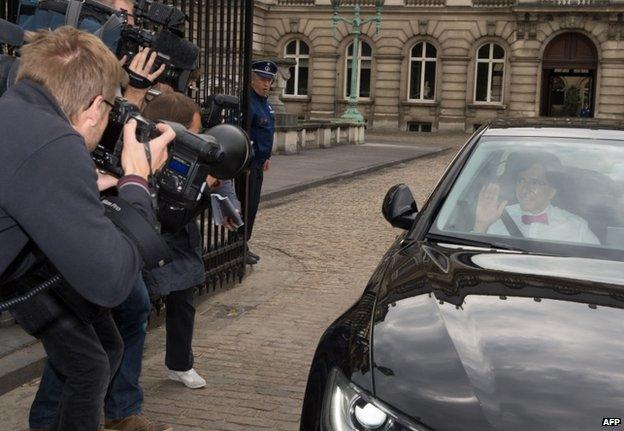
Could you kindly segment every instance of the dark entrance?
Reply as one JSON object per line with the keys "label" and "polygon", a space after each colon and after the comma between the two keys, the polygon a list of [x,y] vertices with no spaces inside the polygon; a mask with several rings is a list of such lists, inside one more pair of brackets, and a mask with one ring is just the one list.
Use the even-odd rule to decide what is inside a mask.
{"label": "dark entrance", "polygon": [[598,62],[596,49],[592,41],[581,33],[570,32],[559,35],[550,42],[544,51],[542,71],[542,90],[540,115],[555,117],[594,117],[595,80]]}

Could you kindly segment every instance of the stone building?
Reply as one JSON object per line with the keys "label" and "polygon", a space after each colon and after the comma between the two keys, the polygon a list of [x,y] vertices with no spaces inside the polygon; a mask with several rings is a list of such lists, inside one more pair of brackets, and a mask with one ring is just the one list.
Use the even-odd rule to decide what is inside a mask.
{"label": "stone building", "polygon": [[[624,120],[624,0],[385,0],[381,33],[377,34],[373,23],[363,26],[358,82],[359,106],[370,128],[419,131],[456,130],[471,131],[486,120],[499,117],[548,117],[583,116]],[[349,28],[343,23],[332,31],[330,0],[256,0],[254,54],[260,56],[296,59],[282,96],[287,110],[304,119],[336,118],[344,111],[350,84],[352,41]],[[363,17],[371,16],[375,10],[372,0],[347,1],[340,8],[346,18],[352,16],[352,4],[360,3]]]}

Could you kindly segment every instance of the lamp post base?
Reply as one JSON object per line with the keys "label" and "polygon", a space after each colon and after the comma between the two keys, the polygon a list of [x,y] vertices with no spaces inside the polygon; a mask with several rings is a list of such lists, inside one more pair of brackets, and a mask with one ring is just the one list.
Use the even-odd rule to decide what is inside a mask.
{"label": "lamp post base", "polygon": [[364,123],[364,119],[362,115],[358,110],[356,107],[348,107],[344,113],[341,117],[341,119],[348,122],[363,123]]}

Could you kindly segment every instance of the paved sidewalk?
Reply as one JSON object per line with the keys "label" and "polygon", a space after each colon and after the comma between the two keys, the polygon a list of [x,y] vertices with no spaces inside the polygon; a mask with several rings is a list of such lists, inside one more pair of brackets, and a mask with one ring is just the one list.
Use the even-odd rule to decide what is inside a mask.
{"label": "paved sidewalk", "polygon": [[420,157],[433,154],[457,147],[465,142],[467,134],[419,134],[400,132],[381,133],[377,132],[367,132],[365,144],[340,146],[327,149],[314,149],[291,155],[273,155],[270,171],[265,175],[262,196],[264,202],[313,187],[343,179],[372,172],[387,167],[413,160]]}
{"label": "paved sidewalk", "polygon": [[[380,202],[388,187],[397,182],[410,182],[419,205],[454,151],[404,164],[372,174],[370,178],[341,181],[274,201],[279,207],[261,209],[252,246],[263,258],[242,284],[230,290],[217,293],[198,306],[194,342],[197,370],[210,382],[204,390],[191,391],[164,378],[164,327],[148,333],[142,381],[146,396],[145,409],[150,415],[175,425],[175,431],[206,430],[296,430],[309,363],[322,330],[359,295],[370,272],[394,235],[379,213]],[[0,397],[0,420],[3,430],[25,430],[27,411],[39,381],[34,380]],[[297,175],[282,183],[270,179],[294,156],[275,156],[274,165],[266,176],[267,184],[275,184],[275,189],[297,185]],[[466,139],[464,135],[445,140],[454,148]],[[369,151],[374,145],[362,145],[351,149]],[[320,151],[345,151],[348,147]],[[319,172],[320,179],[333,174]],[[355,170],[369,167],[362,162]],[[440,149],[428,141],[434,152]]]}

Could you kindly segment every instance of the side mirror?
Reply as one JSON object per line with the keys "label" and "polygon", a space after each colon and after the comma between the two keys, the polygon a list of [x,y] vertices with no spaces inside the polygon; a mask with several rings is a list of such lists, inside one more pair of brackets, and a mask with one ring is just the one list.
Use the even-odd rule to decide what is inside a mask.
{"label": "side mirror", "polygon": [[409,187],[404,184],[397,184],[389,189],[384,199],[382,207],[382,213],[384,217],[392,226],[406,230],[410,229],[414,221],[418,211],[417,206]]}

